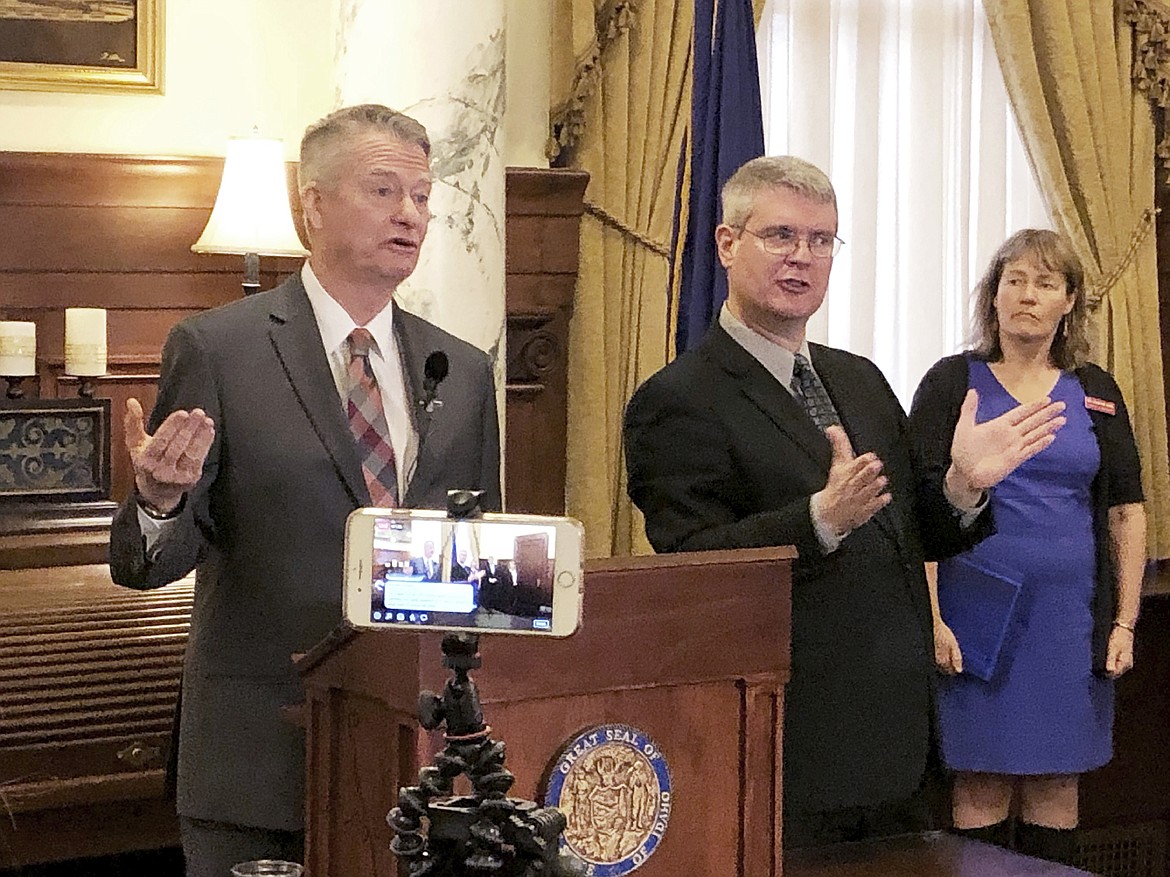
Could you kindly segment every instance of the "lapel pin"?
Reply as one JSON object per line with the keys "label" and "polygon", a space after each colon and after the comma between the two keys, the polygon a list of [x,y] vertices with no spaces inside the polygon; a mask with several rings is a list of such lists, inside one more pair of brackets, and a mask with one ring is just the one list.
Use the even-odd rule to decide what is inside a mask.
{"label": "lapel pin", "polygon": [[1110,401],[1091,396],[1086,395],[1085,400],[1085,407],[1090,410],[1110,415],[1116,415],[1116,404]]}

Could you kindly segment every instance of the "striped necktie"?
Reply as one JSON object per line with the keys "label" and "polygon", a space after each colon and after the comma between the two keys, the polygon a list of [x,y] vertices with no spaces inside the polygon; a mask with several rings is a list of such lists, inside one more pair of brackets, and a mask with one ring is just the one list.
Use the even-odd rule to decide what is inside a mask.
{"label": "striped necktie", "polygon": [[826,389],[812,368],[807,358],[797,352],[794,356],[794,364],[791,388],[798,401],[802,403],[807,413],[819,429],[823,432],[830,426],[840,425],[840,420]]}
{"label": "striped necktie", "polygon": [[394,507],[398,505],[398,487],[395,454],[390,440],[382,396],[369,362],[369,351],[373,341],[370,332],[363,328],[355,328],[349,337],[350,360],[348,365],[349,387],[347,398],[347,414],[351,430],[357,442],[365,479],[373,506]]}

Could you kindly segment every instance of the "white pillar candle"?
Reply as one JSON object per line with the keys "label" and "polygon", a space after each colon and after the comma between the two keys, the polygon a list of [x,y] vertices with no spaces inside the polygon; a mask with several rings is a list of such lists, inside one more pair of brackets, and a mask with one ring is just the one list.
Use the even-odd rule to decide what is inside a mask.
{"label": "white pillar candle", "polygon": [[106,310],[99,308],[67,308],[65,312],[65,373],[77,376],[98,376],[106,374],[107,360]]}
{"label": "white pillar candle", "polygon": [[0,376],[10,377],[36,375],[35,349],[36,345],[36,326],[34,322],[0,321]]}

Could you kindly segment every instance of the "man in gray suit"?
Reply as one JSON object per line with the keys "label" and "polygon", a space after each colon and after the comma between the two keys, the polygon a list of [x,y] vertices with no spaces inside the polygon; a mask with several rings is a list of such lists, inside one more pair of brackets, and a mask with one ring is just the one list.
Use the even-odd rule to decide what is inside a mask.
{"label": "man in gray suit", "polygon": [[[157,404],[147,425],[138,401],[129,400],[125,426],[137,488],[115,518],[111,539],[111,572],[117,583],[135,588],[159,587],[197,569],[197,586],[185,666],[178,741],[177,804],[189,877],[225,877],[235,862],[264,858],[299,859],[303,846],[303,733],[282,716],[282,709],[304,698],[290,656],[313,646],[340,621],[344,522],[349,511],[374,503],[444,508],[448,488],[482,489],[485,509],[501,508],[498,427],[492,371],[485,353],[393,305],[393,292],[416,266],[430,216],[430,144],[420,123],[384,107],[369,105],[340,109],[308,129],[302,142],[299,187],[312,254],[300,273],[271,291],[186,319],[173,329],[165,345]],[[424,406],[424,362],[435,351],[446,355],[450,374],[437,388],[442,407]]]}
{"label": "man in gray suit", "polygon": [[433,541],[427,540],[424,544],[422,557],[411,558],[411,567],[413,574],[423,576],[424,581],[435,582],[440,581],[441,565],[435,555],[435,546]]}

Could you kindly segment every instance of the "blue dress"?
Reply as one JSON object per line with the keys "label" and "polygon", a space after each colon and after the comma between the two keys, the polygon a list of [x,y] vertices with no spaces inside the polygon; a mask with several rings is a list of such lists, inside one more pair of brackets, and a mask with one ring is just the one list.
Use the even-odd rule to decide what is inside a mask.
{"label": "blue dress", "polygon": [[[1085,403],[1084,390],[1074,374],[1062,373],[1050,397],[1065,402],[1067,422],[1049,447],[1025,463],[992,490],[990,499],[997,532],[968,552],[972,558],[1017,573],[1023,582],[993,675],[987,682],[966,673],[941,679],[939,695],[940,744],[944,763],[952,770],[1020,775],[1080,773],[1103,765],[1112,757],[1113,684],[1092,672],[1091,639],[1093,623],[1090,607],[1094,585],[1095,557],[1090,488],[1100,463],[1100,452]],[[970,358],[968,385],[979,392],[978,422],[994,418],[1018,405],[983,361]],[[953,562],[939,563],[939,587],[944,587]]]}

